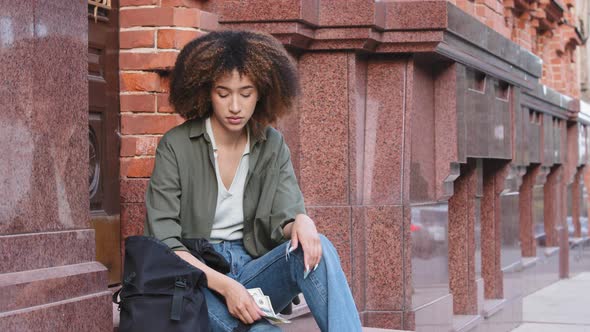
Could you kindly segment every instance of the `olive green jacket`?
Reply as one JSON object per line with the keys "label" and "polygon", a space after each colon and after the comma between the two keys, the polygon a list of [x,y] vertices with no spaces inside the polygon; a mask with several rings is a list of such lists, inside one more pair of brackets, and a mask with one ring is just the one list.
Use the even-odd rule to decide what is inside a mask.
{"label": "olive green jacket", "polygon": [[[190,120],[168,131],[161,140],[157,148],[155,165],[146,194],[146,210],[145,235],[152,236],[162,241],[174,250],[188,250],[180,243],[179,238],[205,238],[209,240],[216,209],[218,187],[214,165],[214,157],[210,138],[206,132],[204,120]],[[243,208],[244,216],[243,243],[249,254],[255,257],[261,256],[284,241],[283,227],[294,219],[297,214],[305,213],[304,201],[294,173],[289,150],[281,134],[270,126],[260,135],[250,139],[249,168],[244,190]]]}

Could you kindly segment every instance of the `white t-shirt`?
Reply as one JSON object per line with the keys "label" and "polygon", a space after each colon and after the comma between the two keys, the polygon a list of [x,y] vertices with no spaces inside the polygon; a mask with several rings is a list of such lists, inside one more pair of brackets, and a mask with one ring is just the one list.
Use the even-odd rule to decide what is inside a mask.
{"label": "white t-shirt", "polygon": [[249,166],[250,140],[250,133],[248,129],[247,142],[231,186],[226,188],[221,178],[217,160],[217,149],[210,119],[208,117],[205,122],[206,126],[206,131],[210,138],[215,158],[215,170],[218,186],[217,204],[210,239],[214,242],[225,240],[237,240],[243,238],[243,199],[245,184]]}

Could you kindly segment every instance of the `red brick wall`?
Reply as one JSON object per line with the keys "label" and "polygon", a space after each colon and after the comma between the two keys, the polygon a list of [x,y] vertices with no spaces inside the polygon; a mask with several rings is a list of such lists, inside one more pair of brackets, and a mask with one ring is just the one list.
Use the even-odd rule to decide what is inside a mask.
{"label": "red brick wall", "polygon": [[[567,95],[578,98],[580,94],[579,78],[576,74],[576,59],[574,50],[579,42],[573,27],[567,24],[559,24],[553,21],[548,29],[544,26],[551,10],[549,0],[535,0],[526,8],[521,8],[517,0],[448,0],[463,10],[512,41],[534,53],[543,59],[543,75],[541,79],[542,83]],[[563,18],[572,25],[575,21],[575,0],[560,0],[565,7]]]}
{"label": "red brick wall", "polygon": [[168,102],[168,79],[163,73],[172,67],[180,49],[189,41],[209,31],[217,29],[218,21],[216,15],[200,10],[198,0],[120,0],[120,96],[121,130],[120,168],[122,238],[142,233],[145,215],[144,196],[148,179],[153,169],[155,149],[162,134],[174,126],[183,122],[182,118],[174,113]]}
{"label": "red brick wall", "polygon": [[483,23],[495,30],[507,38],[510,38],[511,34],[511,28],[505,23],[504,12],[505,9],[503,0],[448,0],[464,11],[477,18]]}

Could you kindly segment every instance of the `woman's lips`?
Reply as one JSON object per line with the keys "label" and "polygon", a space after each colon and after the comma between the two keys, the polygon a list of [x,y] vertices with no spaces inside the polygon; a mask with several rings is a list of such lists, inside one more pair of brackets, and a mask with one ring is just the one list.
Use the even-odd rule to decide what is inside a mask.
{"label": "woman's lips", "polygon": [[242,120],[242,118],[240,117],[227,117],[228,122],[231,124],[240,124]]}

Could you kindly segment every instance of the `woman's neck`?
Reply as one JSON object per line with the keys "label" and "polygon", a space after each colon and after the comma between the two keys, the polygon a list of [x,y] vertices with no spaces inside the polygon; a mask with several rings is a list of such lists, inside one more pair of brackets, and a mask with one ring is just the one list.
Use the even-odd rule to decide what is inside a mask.
{"label": "woman's neck", "polygon": [[245,127],[239,132],[233,132],[228,130],[222,125],[212,116],[211,119],[211,125],[215,141],[217,147],[223,147],[232,149],[239,148],[242,143],[247,140],[247,128]]}

